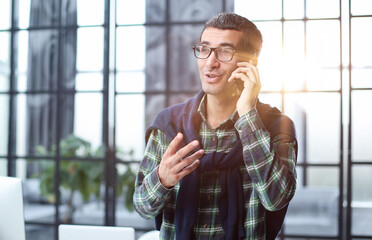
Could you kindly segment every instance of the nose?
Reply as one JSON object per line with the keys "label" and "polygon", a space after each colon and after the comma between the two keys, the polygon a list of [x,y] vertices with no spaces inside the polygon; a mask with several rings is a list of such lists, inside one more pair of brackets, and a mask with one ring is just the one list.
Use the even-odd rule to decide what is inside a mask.
{"label": "nose", "polygon": [[215,51],[212,51],[210,55],[206,60],[205,66],[209,69],[217,68],[220,63],[216,57],[216,55]]}

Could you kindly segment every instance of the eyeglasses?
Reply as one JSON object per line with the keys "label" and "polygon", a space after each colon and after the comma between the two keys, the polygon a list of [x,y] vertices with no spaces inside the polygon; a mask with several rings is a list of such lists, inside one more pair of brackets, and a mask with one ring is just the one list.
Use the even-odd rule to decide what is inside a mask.
{"label": "eyeglasses", "polygon": [[199,59],[207,59],[211,54],[214,51],[216,57],[219,61],[224,62],[228,62],[232,60],[234,53],[236,50],[229,47],[222,47],[212,48],[205,46],[193,46],[194,54],[195,57]]}

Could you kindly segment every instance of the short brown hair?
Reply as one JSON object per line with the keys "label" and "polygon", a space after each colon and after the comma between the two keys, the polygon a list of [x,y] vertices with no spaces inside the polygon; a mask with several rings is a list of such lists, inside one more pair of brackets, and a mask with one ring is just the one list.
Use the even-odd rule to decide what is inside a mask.
{"label": "short brown hair", "polygon": [[204,30],[211,27],[220,29],[231,30],[236,30],[244,33],[243,46],[243,50],[253,55],[258,58],[261,50],[263,41],[261,33],[258,29],[255,24],[246,18],[234,13],[221,13],[208,20],[205,24],[200,36],[203,34]]}

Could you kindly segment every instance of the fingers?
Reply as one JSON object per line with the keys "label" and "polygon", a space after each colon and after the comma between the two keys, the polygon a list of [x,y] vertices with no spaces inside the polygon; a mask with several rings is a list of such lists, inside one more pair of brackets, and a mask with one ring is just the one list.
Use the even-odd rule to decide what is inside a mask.
{"label": "fingers", "polygon": [[246,62],[238,62],[237,64],[238,68],[235,71],[238,73],[243,73],[247,74],[248,77],[252,80],[258,80],[259,82],[259,72],[257,67],[250,63]]}
{"label": "fingers", "polygon": [[198,159],[197,159],[185,168],[182,169],[182,171],[180,171],[179,176],[181,180],[183,178],[195,170],[200,164],[200,160]]}
{"label": "fingers", "polygon": [[228,82],[230,82],[237,78],[239,78],[243,81],[245,81],[249,80],[261,85],[260,80],[258,68],[256,66],[249,62],[238,62],[237,64],[238,68],[233,71],[229,79],[228,78]]}
{"label": "fingers", "polygon": [[238,62],[237,64],[238,68],[233,71],[229,80],[234,79],[241,79],[244,83],[244,87],[241,93],[236,105],[239,116],[241,116],[246,113],[252,109],[256,106],[258,96],[262,86],[260,81],[259,72],[256,66],[251,62]]}
{"label": "fingers", "polygon": [[165,187],[169,188],[175,186],[182,178],[190,173],[196,169],[200,163],[200,159],[204,153],[204,150],[201,149],[197,151],[189,156],[186,156],[189,154],[197,147],[199,146],[199,141],[195,140],[189,143],[185,146],[179,149],[181,143],[183,139],[183,135],[179,132],[174,139],[170,143],[168,147],[163,156],[158,169],[158,175],[161,182]]}
{"label": "fingers", "polygon": [[165,153],[164,152],[164,156],[169,156],[174,155],[177,151],[181,142],[182,142],[183,136],[181,133],[178,133],[175,138],[171,141]]}
{"label": "fingers", "polygon": [[175,157],[179,159],[183,159],[186,156],[194,149],[198,146],[199,146],[199,142],[196,140],[195,140],[191,142],[182,148],[177,151],[175,155]]}
{"label": "fingers", "polygon": [[183,135],[179,132],[174,139],[171,142],[163,157],[165,158],[169,158],[171,162],[168,164],[172,167],[178,163],[180,159],[182,159],[186,156],[194,149],[198,146],[199,146],[199,141],[195,140],[191,142],[182,148],[178,149],[183,138]]}
{"label": "fingers", "polygon": [[202,150],[199,150],[190,156],[183,159],[184,160],[179,161],[175,167],[175,170],[179,172],[181,172],[192,165],[195,161],[199,161],[199,157],[200,158],[203,156],[204,152],[204,150],[200,149]]}

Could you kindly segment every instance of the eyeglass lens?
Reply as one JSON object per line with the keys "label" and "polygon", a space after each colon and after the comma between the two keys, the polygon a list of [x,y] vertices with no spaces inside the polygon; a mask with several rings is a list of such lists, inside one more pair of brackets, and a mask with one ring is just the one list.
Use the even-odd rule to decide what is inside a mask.
{"label": "eyeglass lens", "polygon": [[234,50],[229,48],[223,47],[212,48],[204,46],[196,46],[194,47],[194,51],[195,57],[196,57],[200,59],[205,59],[209,57],[211,55],[212,51],[214,51],[217,59],[220,61],[226,62],[231,60],[233,58]]}

